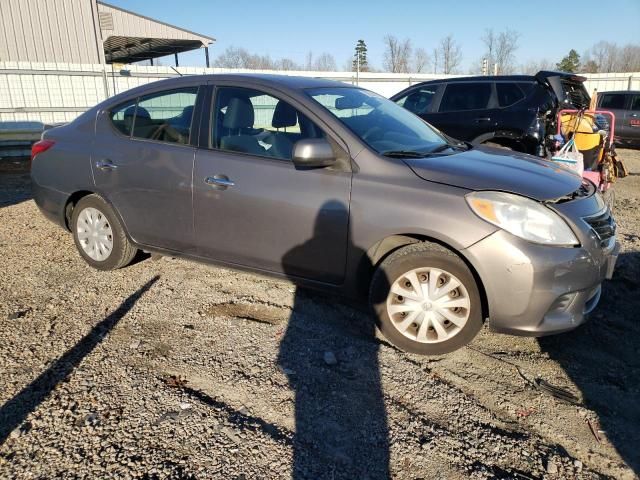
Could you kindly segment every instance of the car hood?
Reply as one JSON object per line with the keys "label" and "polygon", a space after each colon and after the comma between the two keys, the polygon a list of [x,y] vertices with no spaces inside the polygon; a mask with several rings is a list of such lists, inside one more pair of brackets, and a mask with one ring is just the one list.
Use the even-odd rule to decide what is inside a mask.
{"label": "car hood", "polygon": [[541,201],[552,201],[576,191],[581,186],[582,180],[580,176],[556,165],[552,162],[533,156],[490,147],[475,147],[471,150],[450,155],[434,156],[418,159],[409,159],[405,161],[415,174],[426,180],[477,191],[482,190],[494,190],[508,192],[525,196]]}

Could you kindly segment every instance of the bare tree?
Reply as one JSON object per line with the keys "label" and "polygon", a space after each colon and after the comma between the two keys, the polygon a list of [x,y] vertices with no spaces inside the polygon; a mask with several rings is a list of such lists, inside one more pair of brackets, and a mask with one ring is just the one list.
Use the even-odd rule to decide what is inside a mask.
{"label": "bare tree", "polygon": [[640,72],[640,44],[627,44],[619,50],[617,57],[618,59],[618,66],[615,71],[623,72]]}
{"label": "bare tree", "polygon": [[513,73],[515,66],[515,52],[518,47],[518,42],[520,34],[507,28],[506,30],[498,34],[494,33],[493,29],[486,29],[484,34],[481,39],[485,45],[485,56],[491,73],[495,71],[499,74],[508,74]]}
{"label": "bare tree", "polygon": [[245,61],[249,54],[245,49],[239,48],[233,46],[229,46],[215,60],[215,65],[219,67],[226,68],[245,68]]}
{"label": "bare tree", "polygon": [[433,66],[433,73],[436,74],[438,70],[439,62],[439,50],[436,48],[434,48],[433,51],[433,62],[432,60]]}
{"label": "bare tree", "polygon": [[481,37],[481,41],[485,44],[485,52],[484,57],[487,61],[490,70],[496,61],[495,59],[497,39],[494,33],[493,29],[485,29],[485,34]]}
{"label": "bare tree", "polygon": [[315,71],[335,71],[337,68],[335,58],[329,53],[325,52],[320,54],[317,58],[313,64]]}
{"label": "bare tree", "polygon": [[508,74],[513,73],[515,61],[515,52],[518,48],[519,33],[509,29],[507,29],[498,35],[495,51],[495,61],[498,66],[497,69],[498,74]]}
{"label": "bare tree", "polygon": [[429,58],[428,54],[426,50],[422,48],[417,48],[414,53],[413,62],[413,71],[417,73],[421,73],[426,71],[429,65]]}
{"label": "bare tree", "polygon": [[608,73],[613,71],[617,61],[617,45],[604,41],[600,41],[594,45],[586,54],[586,61],[593,60],[598,67],[598,72],[603,73]]}
{"label": "bare tree", "polygon": [[384,37],[385,51],[383,57],[383,66],[385,70],[394,73],[406,73],[409,71],[409,67],[412,49],[411,42],[408,38],[403,41],[398,40],[395,36],[388,35]]}
{"label": "bare tree", "polygon": [[524,74],[533,75],[543,70],[550,70],[554,69],[555,63],[547,59],[541,59],[539,60],[531,60],[527,63],[522,65],[518,68],[520,72]]}
{"label": "bare tree", "polygon": [[297,70],[301,70],[301,68],[296,62],[291,59],[287,58],[283,58],[275,62],[274,67],[278,70],[288,71]]}
{"label": "bare tree", "polygon": [[442,67],[442,73],[447,74],[455,73],[462,60],[461,48],[454,39],[452,35],[449,35],[441,39],[439,46],[438,53]]}

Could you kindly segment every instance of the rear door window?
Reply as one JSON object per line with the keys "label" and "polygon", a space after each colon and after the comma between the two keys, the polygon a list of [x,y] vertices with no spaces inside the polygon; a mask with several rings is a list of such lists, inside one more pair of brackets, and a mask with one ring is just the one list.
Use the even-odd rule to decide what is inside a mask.
{"label": "rear door window", "polygon": [[626,95],[622,94],[603,94],[602,99],[599,106],[603,109],[624,109],[625,105]]}
{"label": "rear door window", "polygon": [[430,86],[421,87],[412,91],[407,95],[402,97],[396,101],[397,104],[418,115],[428,113],[438,89],[440,85],[428,85]]}
{"label": "rear door window", "polygon": [[138,138],[173,143],[188,144],[191,132],[193,111],[195,106],[198,88],[194,87],[173,90],[152,94],[140,98],[136,109],[133,130],[133,137]]}
{"label": "rear door window", "polygon": [[448,84],[444,93],[439,110],[441,112],[476,110],[487,108],[491,95],[491,82],[474,83],[454,83]]}
{"label": "rear door window", "polygon": [[640,95],[637,94],[632,97],[632,99],[630,109],[630,110],[635,111],[640,111]]}
{"label": "rear door window", "polygon": [[498,82],[500,83],[496,83],[496,89],[499,107],[506,107],[514,104],[524,98],[524,94],[520,89],[515,83],[502,83]]}

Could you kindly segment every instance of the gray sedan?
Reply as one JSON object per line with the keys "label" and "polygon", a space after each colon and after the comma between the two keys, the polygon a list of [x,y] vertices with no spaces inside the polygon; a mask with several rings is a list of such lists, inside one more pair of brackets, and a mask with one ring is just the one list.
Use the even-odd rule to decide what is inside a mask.
{"label": "gray sedan", "polygon": [[97,105],[69,124],[46,132],[32,151],[32,177],[36,202],[45,215],[71,232],[81,257],[91,266],[105,271],[128,265],[140,249],[288,278],[298,283],[369,302],[379,329],[389,341],[406,351],[438,355],[459,348],[472,340],[486,320],[494,331],[523,335],[542,335],[574,329],[598,303],[602,281],[612,275],[617,253],[614,218],[591,183],[546,161],[525,155],[455,142],[396,104],[364,89],[319,79],[257,75],[217,75],[173,78],[130,90]]}

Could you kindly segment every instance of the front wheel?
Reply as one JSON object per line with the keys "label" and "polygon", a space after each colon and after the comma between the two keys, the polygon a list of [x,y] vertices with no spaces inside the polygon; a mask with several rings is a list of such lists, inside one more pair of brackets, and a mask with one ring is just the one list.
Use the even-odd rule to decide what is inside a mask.
{"label": "front wheel", "polygon": [[379,331],[394,345],[407,352],[428,355],[437,355],[451,352],[469,343],[482,327],[482,309],[479,291],[475,278],[461,258],[446,248],[430,243],[416,243],[397,250],[382,262],[374,275],[370,291],[370,303],[375,313]]}
{"label": "front wheel", "polygon": [[98,195],[93,194],[82,198],[74,208],[72,216],[72,232],[77,249],[84,260],[93,267],[100,270],[114,270],[129,265],[138,251],[128,238],[121,223],[110,205]]}

